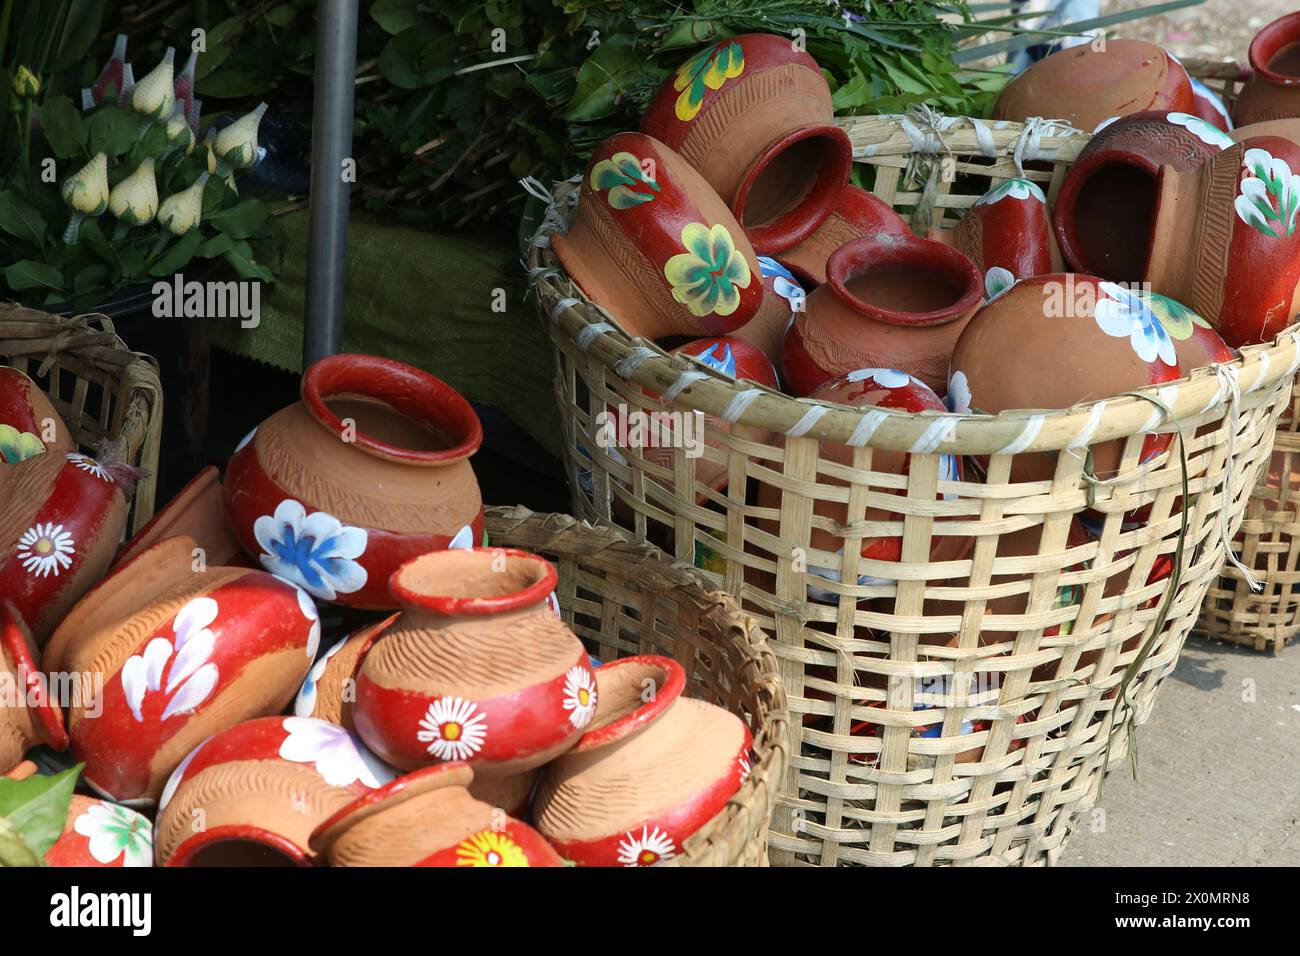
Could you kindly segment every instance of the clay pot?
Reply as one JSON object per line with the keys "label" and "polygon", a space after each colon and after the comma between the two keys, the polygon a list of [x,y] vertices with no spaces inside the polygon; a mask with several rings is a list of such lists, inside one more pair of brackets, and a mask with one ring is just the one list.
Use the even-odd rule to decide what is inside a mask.
{"label": "clay pot", "polygon": [[1074,127],[1090,133],[1109,118],[1150,110],[1189,112],[1195,104],[1188,73],[1168,53],[1156,45],[1136,40],[1108,39],[1102,51],[1085,44],[1058,51],[1028,68],[1005,88],[994,107],[993,119],[1023,121],[1033,117],[1064,120]]}
{"label": "clay pot", "polygon": [[984,276],[985,294],[991,297],[1015,280],[1060,271],[1062,259],[1057,248],[1045,195],[1035,182],[1025,179],[1011,179],[1000,184],[980,198],[952,231],[952,245],[973,261]]}
{"label": "clay pot", "polygon": [[295,700],[294,711],[297,716],[321,719],[356,732],[351,710],[356,698],[356,675],[362,661],[375,639],[397,620],[398,615],[394,614],[385,619],[363,627],[331,647],[313,665],[302,685]]}
{"label": "clay pot", "polygon": [[1295,197],[1300,191],[1300,146],[1276,136],[1260,136],[1231,147],[1200,166],[1184,171],[1161,168],[1152,245],[1145,277],[1155,291],[1185,304],[1212,324],[1230,347],[1269,341],[1294,321],[1300,306],[1300,242]]}
{"label": "clay pot", "polygon": [[0,598],[0,774],[6,774],[18,767],[25,753],[37,745],[45,744],[59,751],[66,749],[69,743],[61,707],[49,692],[48,681],[37,665],[35,645],[21,615],[8,600]]}
{"label": "clay pot", "polygon": [[861,368],[892,368],[908,372],[941,394],[945,387],[952,348],[982,299],[983,282],[979,270],[967,256],[939,242],[909,235],[886,234],[854,241],[838,250],[828,262],[828,282],[808,295],[806,309],[791,326],[783,345],[783,367],[786,381],[795,394],[804,397],[829,380]]}
{"label": "clay pot", "polygon": [[557,617],[547,600],[558,579],[553,565],[524,551],[497,548],[435,552],[409,562],[393,576],[391,587],[404,613],[373,642],[359,669],[353,718],[361,738],[387,762],[404,769],[459,759],[470,763],[479,777],[510,777],[538,767],[574,745],[595,714],[595,683],[587,655],[578,638]]}
{"label": "clay pot", "polygon": [[92,590],[72,609],[51,638],[44,655],[46,671],[92,675],[102,682],[88,699],[74,701],[67,713],[74,756],[87,764],[82,779],[104,797],[135,806],[155,803],[172,771],[197,744],[213,734],[246,719],[281,712],[293,698],[316,653],[321,631],[316,607],[306,592],[285,580],[249,568],[211,567],[196,572],[192,563],[193,540],[173,536],[145,551]]}
{"label": "clay pot", "polygon": [[796,314],[805,307],[806,293],[799,280],[785,265],[770,257],[758,256],[764,291],[763,302],[756,316],[733,333],[732,337],[746,342],[762,351],[775,368],[780,364],[781,343]]}
{"label": "clay pot", "polygon": [[482,540],[482,496],[468,460],[483,440],[481,424],[467,401],[439,379],[404,363],[363,355],[342,354],[323,359],[309,368],[302,381],[302,401],[272,415],[239,445],[227,469],[224,497],[233,530],[246,551],[267,570],[296,584],[320,599],[363,608],[393,609],[387,580],[406,560],[447,546],[461,529],[470,525],[474,540]]}
{"label": "clay pot", "polygon": [[[917,379],[894,369],[860,369],[818,387],[809,398],[853,406],[891,408],[917,413],[947,411],[943,403],[931,389]],[[932,561],[960,560],[968,554],[974,542],[968,536],[940,535],[936,527],[931,549]],[[862,539],[861,557],[872,560],[896,562],[901,560],[902,536],[892,535]],[[822,586],[819,581],[841,582],[839,567],[819,567],[810,562],[807,575],[807,593],[812,600],[837,602],[838,594]],[[877,448],[872,453],[870,469],[875,473],[904,475],[910,472],[910,454]],[[841,555],[845,544],[842,538],[817,526],[812,528],[809,541],[812,548]],[[840,525],[849,524],[848,503],[820,500],[814,505],[816,515]],[[821,457],[849,467],[854,463],[854,449],[844,444],[822,443]],[[772,484],[760,483],[756,501],[761,508],[780,509],[781,491]],[[942,459],[940,481],[960,480],[963,472],[961,457],[946,455]],[[867,507],[865,521],[901,522],[902,515],[881,507]],[[861,585],[886,583],[894,579],[861,573],[857,582]],[[779,530],[769,521],[760,521],[760,526],[774,535]],[[823,483],[847,486],[847,482],[823,475]],[[875,493],[904,493],[892,489],[876,488]]]}
{"label": "clay pot", "polygon": [[535,830],[473,796],[469,789],[474,774],[464,762],[453,762],[407,774],[344,807],[318,828],[311,838],[311,846],[332,866],[357,867],[447,867],[454,866],[495,867],[564,866],[562,858]]}
{"label": "clay pot", "polygon": [[[1188,310],[1192,326],[1189,334],[1182,339],[1172,333],[1186,330],[1185,326],[1171,330],[1179,365],[1182,373],[1186,376],[1199,369],[1205,368],[1213,364],[1232,362],[1238,355],[1224,342],[1222,338],[1204,318]],[[1218,423],[1209,423],[1205,428],[1212,430],[1218,427]]]}
{"label": "clay pot", "polygon": [[757,251],[771,256],[807,239],[830,214],[849,178],[853,151],[847,135],[835,123],[830,90],[816,61],[781,35],[748,34],[721,41],[684,62],[649,105],[640,128],[681,154],[729,205]]}
{"label": "clay pot", "polygon": [[525,820],[529,814],[531,798],[543,770],[539,767],[518,775],[506,777],[475,777],[468,786],[471,796],[478,800],[502,811],[514,819]]}
{"label": "clay pot", "polygon": [[840,248],[856,239],[879,235],[883,233],[912,234],[907,222],[887,203],[868,191],[849,185],[842,190],[831,215],[806,239],[781,254],[781,259],[800,279],[813,285],[820,285],[826,281],[826,269],[829,258]]}
{"label": "clay pot", "polygon": [[153,827],[148,818],[124,806],[74,793],[71,799],[67,820],[60,838],[44,853],[44,862],[50,867],[80,867],[103,868],[150,867],[154,866]]}
{"label": "clay pot", "polygon": [[565,859],[587,866],[645,866],[669,860],[681,851],[683,842],[721,811],[748,774],[752,736],[738,717],[712,704],[682,696],[686,674],[678,662],[657,655],[614,660],[596,670],[600,699],[596,721],[575,747],[546,767],[534,799],[534,824]]}
{"label": "clay pot", "polygon": [[46,451],[66,453],[76,451],[76,446],[70,431],[43,391],[26,374],[7,366],[0,366],[0,465],[17,463]]}
{"label": "clay pot", "polygon": [[726,204],[690,164],[662,142],[640,133],[620,133],[606,140],[593,154],[581,187],[577,215],[567,233],[552,235],[551,244],[565,271],[591,300],[610,311],[630,334],[656,339],[672,336],[694,337],[729,334],[755,317],[763,299],[761,274],[752,246]]}
{"label": "clay pot", "polygon": [[1300,12],[1293,12],[1277,19],[1262,29],[1255,37],[1250,46],[1249,59],[1253,72],[1240,91],[1233,109],[1233,119],[1238,126],[1300,116]]}
{"label": "clay pot", "polygon": [[1178,170],[1194,169],[1232,145],[1232,140],[1223,132],[1191,114],[1148,111],[1120,118],[1097,133],[1084,148],[1064,180],[1055,205],[1055,231],[1064,257],[1076,271],[1118,281],[1135,281],[1143,276],[1152,238],[1160,168],[1166,164]]}
{"label": "clay pot", "polygon": [[1188,76],[1192,85],[1194,105],[1190,112],[1226,133],[1231,133],[1235,127],[1229,112],[1221,96],[1199,79]]}
{"label": "clay pot", "polygon": [[[1012,409],[1065,409],[1083,401],[1113,397],[1138,388],[1170,382],[1182,377],[1170,328],[1180,332],[1192,322],[1178,303],[1093,277],[1070,274],[1059,274],[1023,280],[981,309],[967,327],[953,351],[949,399],[953,411],[995,414]],[[1017,454],[1011,469],[1012,482],[1050,480],[1056,471],[1054,454]],[[1096,476],[1110,477],[1118,467],[1124,443],[1118,439],[1091,447]],[[1172,435],[1148,435],[1141,458],[1148,461],[1169,447]]]}
{"label": "clay pot", "polygon": [[223,502],[223,492],[218,470],[210,465],[194,478],[138,532],[120,548],[112,566],[119,567],[160,541],[170,537],[183,536],[192,539],[202,551],[205,563],[222,566],[245,564],[248,559],[230,527]]}
{"label": "clay pot", "polygon": [[43,644],[66,610],[105,574],[124,531],[128,506],[126,494],[109,467],[79,453],[52,449],[12,465],[0,465],[0,594],[12,602],[27,623],[38,644]]}
{"label": "clay pot", "polygon": [[333,724],[310,718],[272,716],[246,721],[222,731],[197,746],[173,772],[160,799],[156,830],[158,864],[165,866],[303,866],[316,862],[308,841],[313,830],[339,809],[392,780],[396,773],[368,752],[352,734]]}

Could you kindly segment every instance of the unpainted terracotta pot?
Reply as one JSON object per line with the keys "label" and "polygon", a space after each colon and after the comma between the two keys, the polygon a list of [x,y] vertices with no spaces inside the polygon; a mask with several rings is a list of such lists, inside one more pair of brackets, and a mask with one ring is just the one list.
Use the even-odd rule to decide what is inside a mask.
{"label": "unpainted terracotta pot", "polygon": [[1233,107],[1233,120],[1239,126],[1300,116],[1300,10],[1283,16],[1264,27],[1252,41],[1249,52],[1252,75],[1243,86]]}
{"label": "unpainted terracotta pot", "polygon": [[204,561],[209,564],[223,566],[246,564],[249,560],[230,526],[223,502],[223,491],[218,470],[210,465],[197,475],[137,533],[119,549],[113,563],[114,568],[123,565],[153,545],[169,537],[182,536],[192,539],[203,552]]}
{"label": "unpainted terracotta pot", "polygon": [[843,189],[830,216],[805,240],[781,253],[780,258],[800,280],[815,286],[825,282],[828,259],[840,248],[856,239],[890,233],[910,235],[911,231],[906,221],[887,203],[873,194],[850,184]]}
{"label": "unpainted terracotta pot", "polygon": [[352,732],[356,732],[351,710],[356,698],[356,675],[365,656],[377,637],[397,620],[398,615],[394,614],[380,621],[364,626],[331,647],[315,662],[299,690],[294,706],[296,716],[318,718],[343,727]]}
{"label": "unpainted terracotta pot", "polygon": [[1182,172],[1167,166],[1161,169],[1151,252],[1145,277],[1155,291],[1184,304],[1211,323],[1230,347],[1269,341],[1293,322],[1300,308],[1300,233],[1295,196],[1300,192],[1300,146],[1276,136],[1260,136],[1231,147],[1200,166]]}
{"label": "unpainted terracotta pot", "polygon": [[898,369],[913,375],[940,394],[946,386],[949,360],[953,345],[982,300],[983,282],[979,269],[966,255],[937,241],[900,234],[885,234],[853,241],[836,252],[828,263],[828,282],[808,295],[806,309],[789,329],[783,347],[783,369],[786,382],[796,395],[806,396],[827,381],[861,368]]}
{"label": "unpainted terracotta pot", "polygon": [[594,151],[583,179],[576,216],[567,233],[552,234],[551,245],[564,269],[588,297],[614,315],[630,334],[649,337],[726,335],[743,326],[757,314],[763,299],[762,277],[753,247],[723,200],[695,169],[671,148],[651,136],[629,132],[610,137]]}
{"label": "unpainted terracotta pot", "polygon": [[321,624],[312,598],[299,587],[261,571],[241,567],[193,569],[193,540],[177,536],[162,541],[119,569],[83,598],[59,625],[44,652],[45,670],[87,675],[97,681],[92,693],[80,695],[68,707],[68,726],[75,758],[87,764],[82,779],[104,797],[134,806],[153,805],[171,773],[200,741],[243,720],[281,712],[289,704],[316,656]]}
{"label": "unpainted terracotta pot", "polygon": [[470,794],[473,772],[464,762],[453,762],[423,769],[398,778],[383,787],[352,802],[323,823],[312,836],[311,845],[332,866],[355,867],[399,866],[406,867],[513,867],[564,866],[563,860],[538,832]]}
{"label": "unpainted terracotta pot", "polygon": [[531,798],[543,769],[538,767],[521,774],[507,777],[490,776],[486,777],[476,776],[467,787],[474,798],[495,808],[518,820],[526,821],[530,812]]}
{"label": "unpainted terracotta pot", "polygon": [[1031,66],[1005,87],[994,108],[993,119],[1023,121],[1033,117],[1064,120],[1076,128],[1089,133],[1110,118],[1150,110],[1190,112],[1195,104],[1190,80],[1184,68],[1165,51],[1154,44],[1136,40],[1111,39],[1101,51],[1088,43],[1058,51]]}
{"label": "unpainted terracotta pot", "polygon": [[770,257],[758,256],[764,291],[763,302],[756,316],[732,334],[733,338],[746,342],[762,351],[775,368],[780,364],[781,345],[785,334],[797,313],[805,307],[806,292],[798,278],[782,263]]}
{"label": "unpainted terracotta pot", "polygon": [[396,772],[368,752],[356,738],[341,727],[313,718],[273,716],[244,721],[217,734],[197,746],[173,772],[161,797],[156,827],[158,865],[177,867],[237,866],[304,866],[316,862],[308,841],[313,830],[339,809],[392,780]]}
{"label": "unpainted terracotta pot", "polygon": [[847,135],[835,123],[830,90],[816,61],[784,36],[749,34],[723,40],[685,61],[650,103],[640,128],[683,155],[730,206],[758,252],[768,255],[779,253],[808,238],[829,216],[850,175],[852,151]]}
{"label": "unpainted terracotta pot", "polygon": [[385,761],[406,769],[449,761],[468,761],[478,776],[511,777],[546,763],[575,744],[596,713],[596,685],[585,648],[554,612],[548,599],[558,580],[554,566],[538,556],[511,548],[439,551],[411,561],[394,574],[391,587],[404,613],[377,638],[364,656],[357,678],[357,699],[351,713],[360,737]]}
{"label": "unpainted terracotta pot", "polygon": [[[955,411],[995,414],[1014,409],[1054,410],[1068,408],[1082,401],[1110,398],[1139,388],[1170,382],[1182,377],[1171,331],[1190,334],[1191,318],[1177,301],[1089,276],[1059,273],[1020,281],[980,310],[964,331],[953,353],[948,405]],[[1011,467],[1012,482],[1050,480],[1056,471],[1055,455],[1034,453],[1017,455]],[[1118,467],[1124,443],[1118,440],[1091,446],[1095,474],[1102,478],[1112,476]],[[1169,448],[1172,435],[1149,435],[1143,444],[1142,460],[1147,461]]]}
{"label": "unpainted terracotta pot", "polygon": [[0,598],[0,774],[6,774],[18,767],[27,751],[42,743],[60,751],[65,750],[69,743],[61,706],[51,695],[46,677],[38,667],[35,644],[20,614],[9,600]]}
{"label": "unpainted terracotta pot", "polygon": [[319,599],[364,608],[393,609],[387,581],[397,567],[416,556],[448,546],[462,528],[470,526],[474,540],[482,540],[482,496],[468,459],[482,444],[482,427],[470,404],[442,380],[407,364],[366,355],[340,354],[316,362],[302,378],[302,401],[279,411],[262,423],[237,449],[227,469],[223,495],[231,525],[243,548],[267,570],[300,586]]}
{"label": "unpainted terracotta pot", "polygon": [[1064,179],[1054,208],[1056,236],[1064,257],[1074,270],[1116,281],[1135,281],[1143,276],[1152,241],[1160,168],[1166,164],[1182,171],[1197,167],[1233,145],[1233,140],[1217,128],[1186,112],[1147,111],[1121,117],[1097,133],[1086,145]]}
{"label": "unpainted terracotta pot", "polygon": [[153,827],[148,818],[124,806],[74,793],[71,799],[68,815],[63,832],[58,839],[44,854],[44,862],[51,867],[105,868],[150,867],[154,866]]}
{"label": "unpainted terracotta pot", "polygon": [[76,444],[64,421],[40,387],[21,371],[8,366],[0,366],[0,465],[13,464],[46,451],[68,453],[76,450]]}
{"label": "unpainted terracotta pot", "polygon": [[984,276],[985,295],[992,296],[1014,280],[1061,271],[1061,257],[1057,247],[1046,197],[1038,185],[1027,179],[1016,178],[1003,182],[981,197],[952,230],[952,245],[973,261]]}
{"label": "unpainted terracotta pot", "polygon": [[596,671],[600,698],[596,720],[577,746],[547,766],[534,798],[535,825],[565,859],[586,866],[645,866],[663,862],[680,853],[685,840],[721,811],[749,773],[752,736],[738,717],[712,704],[682,696],[686,676],[680,664],[662,656],[639,656],[608,662]]}

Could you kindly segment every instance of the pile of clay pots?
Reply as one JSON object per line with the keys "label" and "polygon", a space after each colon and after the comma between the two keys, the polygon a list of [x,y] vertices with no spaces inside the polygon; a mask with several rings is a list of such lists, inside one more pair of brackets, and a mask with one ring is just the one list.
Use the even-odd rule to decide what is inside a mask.
{"label": "pile of clay pots", "polygon": [[[301,401],[271,416],[238,446],[220,482],[214,468],[201,474],[136,536],[119,547],[128,491],[123,470],[77,454],[49,400],[19,372],[0,368],[0,677],[23,692],[0,711],[0,774],[32,772],[23,755],[40,744],[85,763],[81,781],[97,795],[75,797],[63,836],[44,857],[51,865],[418,865],[427,866],[648,865],[668,860],[737,793],[749,769],[751,736],[738,716],[684,695],[686,676],[677,661],[650,655],[596,664],[558,614],[556,568],[530,552],[485,546],[481,495],[468,459],[480,445],[482,428],[470,405],[445,383],[409,365],[367,356],[339,355],[312,365],[303,379]],[[361,629],[322,653],[320,602],[377,612]]]}

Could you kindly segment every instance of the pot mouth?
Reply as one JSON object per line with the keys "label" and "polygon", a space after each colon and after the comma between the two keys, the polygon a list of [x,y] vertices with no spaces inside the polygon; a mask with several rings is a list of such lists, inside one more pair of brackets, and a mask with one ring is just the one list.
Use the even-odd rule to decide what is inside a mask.
{"label": "pot mouth", "polygon": [[[834,124],[817,124],[797,128],[780,136],[766,147],[742,178],[731,203],[732,211],[758,255],[771,255],[791,248],[811,236],[833,212],[848,181],[852,165],[852,145],[845,131]],[[801,194],[773,213],[766,213],[773,201],[759,181],[781,175],[783,171],[807,173],[806,162],[816,162],[812,153],[821,153],[815,174],[800,185]],[[762,216],[761,221],[746,222],[746,213]]]}
{"label": "pot mouth", "polygon": [[456,787],[468,788],[474,777],[473,769],[464,761],[453,761],[423,768],[392,780],[377,789],[368,792],[338,810],[315,829],[309,839],[310,848],[322,858],[327,857],[337,840],[354,825],[378,812],[383,806],[401,802],[438,789]]}
{"label": "pot mouth", "polygon": [[1269,64],[1283,48],[1295,42],[1300,42],[1300,10],[1283,16],[1264,27],[1254,38],[1249,49],[1249,61],[1256,74],[1274,83],[1290,86],[1300,86],[1300,74],[1288,74],[1274,71]]}
{"label": "pot mouth", "polygon": [[0,599],[0,647],[14,664],[25,702],[34,695],[37,702],[23,704],[35,714],[49,746],[56,751],[65,751],[71,743],[64,722],[62,709],[50,696],[48,679],[36,664],[35,646],[22,616],[8,600]]}
{"label": "pot mouth", "polygon": [[[974,261],[963,253],[941,242],[912,235],[887,233],[861,238],[847,243],[830,256],[827,265],[827,282],[840,300],[854,310],[875,321],[906,327],[922,327],[943,325],[960,318],[978,305],[983,295],[982,277]],[[948,280],[955,295],[950,303],[931,309],[911,311],[868,300],[849,287],[852,282],[873,275],[902,274],[912,270],[927,277],[929,281],[939,278]]]}
{"label": "pot mouth", "polygon": [[[344,353],[324,358],[308,368],[301,382],[301,397],[314,418],[343,441],[378,457],[411,464],[443,465],[467,458],[480,448],[483,436],[481,423],[469,402],[449,385],[425,371],[397,361],[368,355]],[[446,446],[434,449],[406,447],[348,426],[327,401],[349,399],[380,405],[445,439]]]}
{"label": "pot mouth", "polygon": [[[1073,168],[1063,184],[1053,210],[1052,223],[1063,258],[1079,272],[1119,281],[1133,281],[1134,275],[1117,275],[1117,269],[1104,267],[1092,253],[1092,244],[1081,234],[1079,210],[1092,208],[1096,205],[1088,194],[1090,190],[1098,189],[1108,196],[1116,194],[1123,183],[1107,182],[1106,177],[1111,173],[1131,179],[1130,186],[1149,180],[1151,199],[1147,226],[1149,233],[1143,248],[1138,254],[1143,256],[1142,273],[1150,259],[1154,217],[1161,187],[1161,165],[1135,152],[1122,153],[1103,151],[1083,159]],[[1123,228],[1128,230],[1142,211],[1129,205],[1123,220]]]}
{"label": "pot mouth", "polygon": [[261,827],[232,824],[215,827],[191,836],[178,847],[163,866],[170,867],[222,866],[233,867],[268,865],[234,859],[228,862],[214,863],[199,862],[218,846],[237,851],[237,845],[242,844],[252,847],[262,857],[273,854],[284,858],[289,866],[308,867],[315,865],[310,855],[306,850],[282,835]]}
{"label": "pot mouth", "polygon": [[[613,660],[594,670],[597,683],[597,706],[592,726],[568,753],[573,754],[589,752],[621,740],[644,728],[664,713],[683,693],[685,686],[685,672],[681,664],[670,658],[657,655],[640,655]],[[647,680],[653,682],[654,694],[648,702],[644,698]]]}
{"label": "pot mouth", "polygon": [[553,565],[540,556],[522,550],[494,547],[468,549],[452,549],[432,552],[407,561],[396,570],[389,579],[389,589],[395,600],[405,607],[430,611],[440,615],[489,615],[524,609],[545,601],[558,584],[558,573]]}

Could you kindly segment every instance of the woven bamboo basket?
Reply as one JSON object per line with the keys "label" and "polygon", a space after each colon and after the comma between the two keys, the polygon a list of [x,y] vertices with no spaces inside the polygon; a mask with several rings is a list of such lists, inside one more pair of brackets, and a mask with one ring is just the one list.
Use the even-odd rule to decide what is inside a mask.
{"label": "woven bamboo basket", "polygon": [[488,508],[486,525],[492,544],[531,550],[552,560],[559,569],[558,599],[565,620],[600,662],[636,654],[656,654],[675,658],[687,670],[687,694],[722,706],[744,719],[754,736],[752,770],[723,812],[688,839],[669,865],[700,866],[767,866],[767,836],[774,804],[789,758],[788,711],[776,660],[761,629],[727,595],[708,590],[695,569],[672,565],[656,547],[634,542],[617,529],[591,526],[564,515],[535,514],[523,508]]}
{"label": "woven bamboo basket", "polygon": [[107,445],[115,445],[122,461],[149,472],[136,484],[127,523],[128,534],[135,534],[153,515],[163,407],[163,399],[157,366],[152,358],[129,350],[115,332],[112,320],[98,314],[65,318],[11,304],[0,304],[0,362],[26,373],[47,393],[84,453],[95,455]]}

